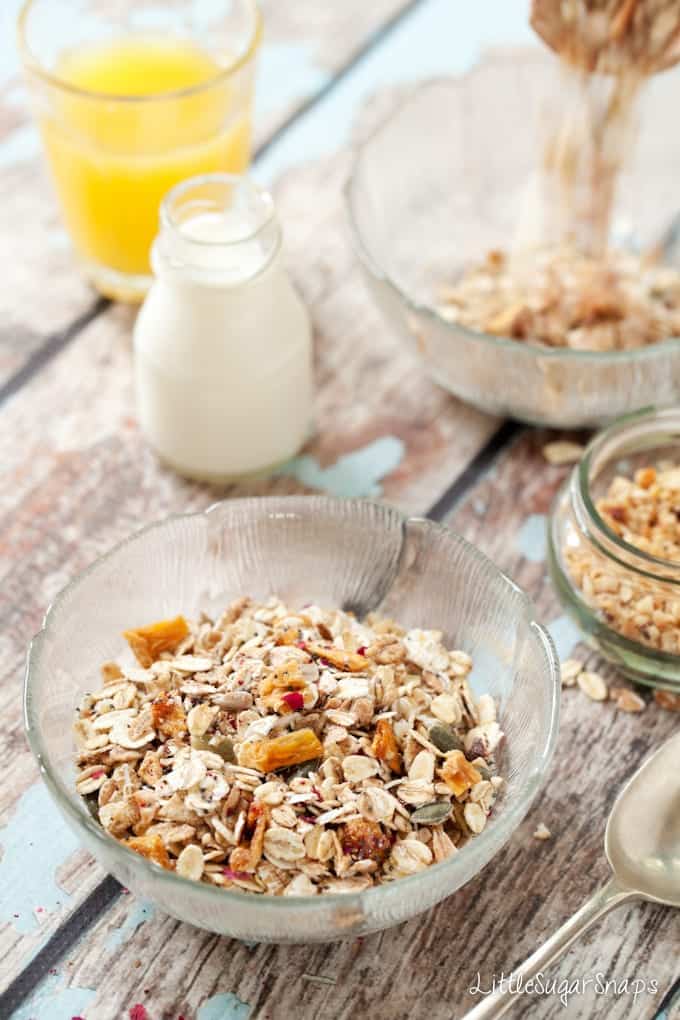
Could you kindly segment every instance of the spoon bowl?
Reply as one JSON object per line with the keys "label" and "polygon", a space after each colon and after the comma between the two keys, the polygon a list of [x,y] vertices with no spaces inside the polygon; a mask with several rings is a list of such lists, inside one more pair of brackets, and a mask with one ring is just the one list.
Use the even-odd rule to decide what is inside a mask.
{"label": "spoon bowl", "polygon": [[611,867],[620,886],[636,892],[646,899],[680,908],[680,733],[667,742],[647,760],[628,782],[616,800],[607,825],[605,837],[605,850]]}
{"label": "spoon bowl", "polygon": [[[614,908],[638,899],[680,908],[680,732],[665,743],[645,761],[620,792],[611,811],[605,834],[605,851],[613,873],[609,882],[599,890],[538,949],[512,973],[515,988],[521,988],[561,956],[580,935]],[[515,1000],[511,983],[495,990],[465,1015],[464,1020],[495,1020],[507,1011]]]}

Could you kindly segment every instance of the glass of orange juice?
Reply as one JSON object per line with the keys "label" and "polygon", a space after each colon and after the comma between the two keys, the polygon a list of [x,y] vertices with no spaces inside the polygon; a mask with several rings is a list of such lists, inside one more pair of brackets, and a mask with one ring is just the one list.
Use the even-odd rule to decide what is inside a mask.
{"label": "glass of orange juice", "polygon": [[124,300],[141,300],[151,283],[149,254],[157,229],[160,204],[165,194],[181,180],[210,172],[242,173],[249,163],[255,59],[261,36],[261,19],[254,0],[122,0],[26,0],[19,16],[20,47],[42,136],[67,229],[88,277],[102,294]]}

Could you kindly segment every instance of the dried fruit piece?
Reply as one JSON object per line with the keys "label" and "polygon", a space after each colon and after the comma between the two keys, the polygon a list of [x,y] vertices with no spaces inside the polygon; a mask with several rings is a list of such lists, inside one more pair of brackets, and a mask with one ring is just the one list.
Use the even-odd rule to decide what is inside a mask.
{"label": "dried fruit piece", "polygon": [[457,750],[448,753],[443,766],[439,771],[439,775],[456,797],[463,794],[483,778],[477,768],[468,761],[464,753]]}
{"label": "dried fruit piece", "polygon": [[339,831],[339,836],[342,849],[352,860],[372,860],[380,864],[386,859],[390,852],[392,843],[389,837],[378,823],[374,821],[368,821],[362,818],[349,820]]}
{"label": "dried fruit piece", "polygon": [[189,633],[189,627],[184,617],[180,615],[175,618],[156,622],[146,626],[125,631],[123,634],[139,663],[144,668],[148,668],[158,659],[162,652],[174,650]]}
{"label": "dried fruit piece", "polygon": [[295,645],[300,638],[301,633],[298,627],[290,626],[275,632],[274,638],[277,645]]}
{"label": "dried fruit piece", "polygon": [[313,655],[322,658],[340,670],[351,672],[361,672],[367,669],[368,663],[365,657],[357,653],[345,651],[332,645],[326,645],[316,642],[307,641],[304,648]]}
{"label": "dried fruit piece", "polygon": [[151,704],[151,719],[153,728],[165,739],[173,738],[184,734],[187,729],[187,719],[181,701],[166,692],[158,698]]}
{"label": "dried fruit piece", "polygon": [[298,694],[298,698],[302,700],[302,707],[304,707],[304,701],[300,693],[307,688],[307,683],[301,671],[301,664],[295,660],[290,660],[281,665],[262,679],[259,685],[259,694],[265,706],[283,714],[300,709],[293,709],[287,700],[287,695],[294,693]]}
{"label": "dried fruit piece", "polygon": [[275,738],[261,741],[244,743],[239,750],[239,764],[263,772],[268,772],[318,758],[323,756],[323,747],[313,730],[305,728]]}
{"label": "dried fruit piece", "polygon": [[292,691],[286,693],[281,696],[281,700],[287,705],[291,712],[298,712],[303,710],[304,706],[304,700],[302,694],[298,691]]}
{"label": "dried fruit piece", "polygon": [[391,771],[397,774],[401,774],[402,768],[401,756],[396,738],[389,720],[381,719],[377,722],[372,745],[372,751],[376,758],[385,763]]}
{"label": "dried fruit piece", "polygon": [[133,837],[124,841],[124,845],[142,856],[166,869],[171,869],[172,865],[163,841],[159,835],[143,835],[145,836]]}

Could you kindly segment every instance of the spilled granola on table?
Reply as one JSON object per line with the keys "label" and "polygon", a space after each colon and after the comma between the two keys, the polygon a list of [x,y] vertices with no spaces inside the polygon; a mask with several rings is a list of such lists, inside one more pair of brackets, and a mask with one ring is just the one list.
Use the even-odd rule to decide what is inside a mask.
{"label": "spilled granola on table", "polygon": [[[680,599],[675,587],[619,567],[589,545],[579,541],[575,532],[570,535],[564,550],[566,565],[573,582],[582,593],[587,603],[597,610],[610,626],[625,637],[665,652],[680,654]],[[615,476],[606,493],[595,503],[598,513],[607,526],[623,541],[646,554],[674,563],[680,563],[680,465],[670,464],[647,466],[636,471],[633,477]]]}
{"label": "spilled granola on table", "polygon": [[242,597],[214,621],[204,615],[193,625],[181,617],[125,632],[139,666],[103,665],[103,687],[83,698],[75,725],[79,771],[75,786],[109,834],[136,852],[179,875],[223,887],[276,895],[354,892],[417,872],[448,857],[484,828],[502,780],[496,773],[495,752],[503,737],[490,695],[473,700],[467,680],[473,662],[463,651],[446,651],[440,631],[405,630],[392,621],[370,615],[364,623],[345,612],[309,606],[297,612],[273,598],[264,605]]}

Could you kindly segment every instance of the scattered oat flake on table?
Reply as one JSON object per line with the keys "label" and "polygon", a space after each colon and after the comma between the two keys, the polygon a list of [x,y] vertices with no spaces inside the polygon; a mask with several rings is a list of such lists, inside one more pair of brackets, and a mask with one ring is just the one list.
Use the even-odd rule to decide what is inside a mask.
{"label": "scattered oat flake on table", "polygon": [[608,697],[608,689],[604,680],[601,675],[595,672],[583,672],[578,675],[577,682],[579,687],[591,700],[598,701],[605,701]]}
{"label": "scattered oat flake on table", "polygon": [[558,440],[547,443],[543,447],[542,452],[545,459],[552,465],[563,465],[575,463],[580,460],[584,450],[583,445],[571,441],[563,440]]}
{"label": "scattered oat flake on table", "polygon": [[610,688],[610,697],[615,701],[617,708],[625,712],[636,713],[643,711],[646,707],[646,703],[643,698],[629,688]]}
{"label": "scattered oat flake on table", "polygon": [[561,665],[561,682],[563,687],[570,687],[576,685],[577,679],[580,674],[583,670],[583,665],[580,661],[573,659],[568,659]]}
{"label": "scattered oat flake on table", "polygon": [[552,834],[549,828],[545,824],[540,822],[537,827],[533,834],[533,838],[540,841],[545,841],[551,838]]}
{"label": "scattered oat flake on table", "polygon": [[655,690],[654,695],[656,704],[663,709],[669,711],[680,712],[680,694],[676,694],[672,692],[664,690]]}

